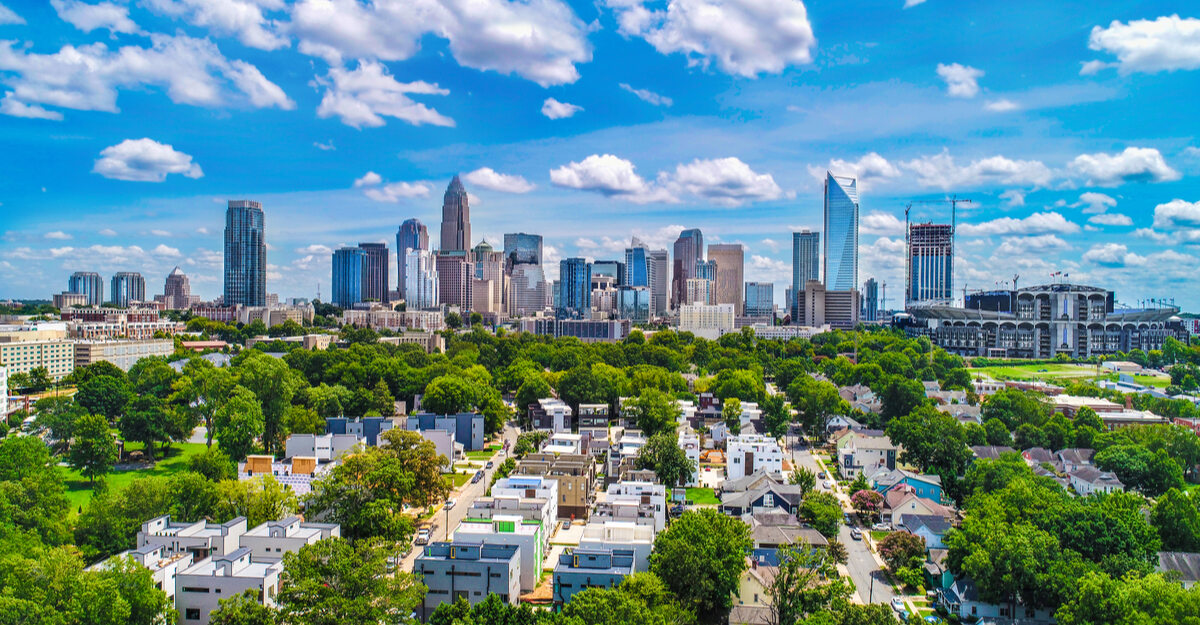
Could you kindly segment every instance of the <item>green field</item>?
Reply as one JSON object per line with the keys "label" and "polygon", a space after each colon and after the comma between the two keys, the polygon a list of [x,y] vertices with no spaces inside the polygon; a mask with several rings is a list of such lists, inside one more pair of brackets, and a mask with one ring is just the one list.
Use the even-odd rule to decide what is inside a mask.
{"label": "green field", "polygon": [[[1117,374],[1109,372],[1101,368],[1098,376],[1096,366],[1070,364],[1053,363],[1049,364],[1038,364],[1003,366],[993,366],[974,368],[967,370],[973,376],[985,375],[998,380],[1043,381],[1053,383],[1063,383],[1075,381],[1117,380]],[[1149,386],[1164,388],[1170,384],[1169,378],[1164,376],[1142,375],[1132,375],[1135,382]]]}
{"label": "green field", "polygon": [[690,500],[696,505],[719,505],[719,499],[715,496],[712,488],[704,487],[691,487],[686,489],[686,499]]}
{"label": "green field", "polygon": [[[115,492],[127,487],[134,479],[151,476],[168,476],[188,470],[190,458],[204,450],[206,446],[201,443],[175,443],[165,455],[160,453],[158,462],[152,467],[138,470],[116,471],[106,476],[107,485]],[[79,509],[90,501],[93,491],[91,483],[74,469],[59,466],[67,490],[66,495],[72,506],[72,514],[78,513]],[[126,451],[142,450],[142,443],[127,443]]]}

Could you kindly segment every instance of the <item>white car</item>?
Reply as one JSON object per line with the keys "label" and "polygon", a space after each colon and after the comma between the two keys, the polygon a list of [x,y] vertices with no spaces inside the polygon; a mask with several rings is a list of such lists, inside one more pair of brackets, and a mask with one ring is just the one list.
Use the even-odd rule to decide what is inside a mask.
{"label": "white car", "polygon": [[450,510],[454,508],[456,503],[456,499],[446,499],[444,506],[446,510]]}
{"label": "white car", "polygon": [[831,481],[827,480],[823,482],[823,488],[827,490],[831,490],[833,485]]}
{"label": "white car", "polygon": [[898,612],[902,612],[906,610],[905,605],[902,599],[898,597],[894,597],[890,602],[892,609]]}

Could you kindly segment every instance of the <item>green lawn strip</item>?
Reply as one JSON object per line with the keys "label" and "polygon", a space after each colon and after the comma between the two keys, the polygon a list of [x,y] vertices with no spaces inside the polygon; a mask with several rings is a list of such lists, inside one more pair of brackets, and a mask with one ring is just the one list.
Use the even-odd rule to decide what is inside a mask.
{"label": "green lawn strip", "polygon": [[704,487],[690,487],[686,489],[686,498],[697,505],[719,505],[720,501],[715,495],[712,488]]}
{"label": "green lawn strip", "polygon": [[471,478],[472,474],[468,473],[467,474],[461,473],[454,473],[449,475],[453,488],[458,488],[469,481]]}
{"label": "green lawn strip", "polygon": [[[168,476],[187,471],[191,457],[202,452],[207,447],[202,443],[175,443],[164,455],[160,450],[158,462],[153,466],[141,469],[118,471],[108,474],[105,479],[109,488],[116,492],[128,486],[135,479],[153,476]],[[71,468],[59,466],[66,488],[66,496],[72,507],[72,514],[77,514],[80,508],[89,502],[93,493],[93,485],[77,471]],[[140,450],[144,447],[139,443],[126,443],[126,452]]]}
{"label": "green lawn strip", "polygon": [[485,461],[490,459],[495,453],[495,448],[491,447],[482,450],[464,452],[467,458],[473,460],[480,460]]}
{"label": "green lawn strip", "polygon": [[870,530],[870,534],[873,540],[877,542],[881,540],[891,532],[886,531]]}

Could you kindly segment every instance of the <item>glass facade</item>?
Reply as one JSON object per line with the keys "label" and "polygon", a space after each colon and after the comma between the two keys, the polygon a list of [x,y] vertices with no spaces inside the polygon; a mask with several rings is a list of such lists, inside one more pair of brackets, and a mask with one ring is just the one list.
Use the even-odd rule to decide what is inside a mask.
{"label": "glass facade", "polygon": [[716,281],[717,264],[715,260],[700,260],[696,262],[695,278],[708,280],[712,281]]}
{"label": "glass facade", "polygon": [[702,232],[698,229],[690,229],[682,231],[674,245],[674,256],[671,293],[672,306],[677,307],[686,301],[686,288],[687,280],[696,277],[696,269],[697,263],[703,261],[704,249]]}
{"label": "glass facade", "polygon": [[875,321],[878,319],[879,305],[879,286],[877,281],[873,278],[869,278],[864,285],[864,308],[862,318],[866,321]]}
{"label": "glass facade", "polygon": [[146,302],[145,291],[145,281],[141,273],[131,272],[119,272],[111,278],[111,301],[119,307],[128,307],[131,301]]}
{"label": "glass facade", "polygon": [[824,198],[824,283],[827,290],[834,291],[856,290],[858,286],[859,201],[855,178],[835,176],[827,171]]}
{"label": "glass facade", "polygon": [[353,247],[345,247],[337,250],[333,253],[332,266],[332,304],[342,308],[351,308],[356,303],[363,301],[362,287],[364,280],[364,269],[366,261],[366,254],[361,248]]}
{"label": "glass facade", "polygon": [[650,251],[635,239],[635,246],[625,249],[625,274],[621,282],[621,286],[651,286],[651,276]]}
{"label": "glass facade", "polygon": [[756,282],[747,282],[745,286],[745,317],[774,317],[774,283]]}
{"label": "glass facade", "polygon": [[76,272],[70,275],[68,289],[70,293],[82,294],[86,296],[88,305],[95,306],[101,306],[104,302],[104,287],[102,278],[98,273],[92,272]]}
{"label": "glass facade", "polygon": [[360,243],[359,247],[365,253],[363,270],[362,301],[374,301],[386,303],[390,301],[389,292],[389,270],[390,261],[389,252],[385,243]]}
{"label": "glass facade", "polygon": [[624,278],[626,264],[624,262],[612,260],[596,260],[592,265],[591,276],[607,276],[612,278],[614,285],[621,285]]}
{"label": "glass facade", "polygon": [[[810,280],[820,280],[820,232],[802,231],[793,233],[793,270],[791,290],[794,294],[804,290],[806,282]],[[788,308],[793,317],[797,317],[797,311],[793,310],[796,299],[789,297]]]}
{"label": "glass facade", "polygon": [[953,233],[950,224],[911,224],[908,235],[909,271],[907,302],[948,301],[952,298],[952,287]]}
{"label": "glass facade", "polygon": [[224,237],[224,305],[266,306],[266,256],[264,214],[260,202],[244,200],[230,200],[228,204]]}
{"label": "glass facade", "polygon": [[471,234],[469,209],[467,192],[456,174],[445,192],[443,207],[441,227],[441,244],[440,251],[465,251],[470,249]]}
{"label": "glass facade", "polygon": [[404,258],[406,283],[404,288],[407,310],[413,310],[435,307],[438,303],[439,279],[433,253],[426,249],[419,249],[409,248],[405,253]]}
{"label": "glass facade", "polygon": [[560,260],[560,274],[558,282],[558,292],[556,306],[556,317],[561,318],[586,318],[590,317],[591,298],[590,280],[593,266],[583,258],[574,257]]}
{"label": "glass facade", "polygon": [[509,233],[504,235],[504,255],[506,266],[510,271],[514,265],[529,264],[541,265],[543,257],[543,237],[537,234],[517,233]]}
{"label": "glass facade", "polygon": [[406,290],[406,254],[409,249],[429,250],[429,241],[427,227],[419,220],[414,218],[406,220],[400,225],[396,237],[397,263],[397,284],[401,299],[407,299]]}
{"label": "glass facade", "polygon": [[634,321],[648,321],[653,314],[653,293],[649,287],[641,286],[623,286],[618,289],[617,317],[621,319],[628,319]]}

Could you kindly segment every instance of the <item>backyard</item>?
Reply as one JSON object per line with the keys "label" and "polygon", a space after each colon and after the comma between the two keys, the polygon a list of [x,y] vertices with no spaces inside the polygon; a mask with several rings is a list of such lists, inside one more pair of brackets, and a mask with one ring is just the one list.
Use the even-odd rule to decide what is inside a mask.
{"label": "backyard", "polygon": [[[154,466],[136,469],[116,470],[105,477],[106,485],[115,492],[127,487],[134,479],[151,476],[168,476],[188,470],[190,458],[202,452],[207,447],[202,443],[176,443],[165,453],[160,452],[158,461]],[[59,469],[63,477],[67,497],[72,506],[72,514],[77,514],[82,506],[89,502],[93,493],[93,485],[77,471],[69,467],[60,465]],[[142,450],[143,445],[139,443],[126,443],[126,452]]]}

